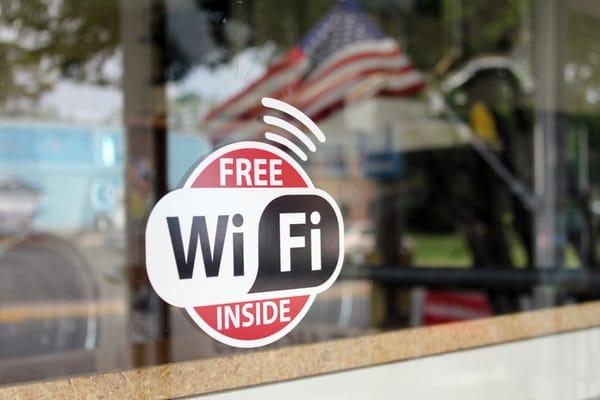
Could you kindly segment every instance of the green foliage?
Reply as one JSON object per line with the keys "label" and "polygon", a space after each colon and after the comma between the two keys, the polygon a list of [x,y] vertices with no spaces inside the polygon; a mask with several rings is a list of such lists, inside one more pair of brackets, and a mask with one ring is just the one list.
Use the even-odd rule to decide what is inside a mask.
{"label": "green foliage", "polygon": [[472,266],[472,259],[469,250],[461,236],[457,234],[436,235],[432,234],[416,234],[410,236],[414,244],[413,251],[413,265],[421,267],[458,267],[466,268]]}
{"label": "green foliage", "polygon": [[287,48],[298,44],[299,41],[308,31],[336,2],[335,0],[299,1],[254,0],[252,9],[251,22],[254,33],[254,39],[253,44],[258,45],[268,42],[274,42],[281,48]]}
{"label": "green foliage", "polygon": [[494,2],[474,0],[446,0],[446,20],[449,25],[460,29],[462,50],[463,57],[467,59],[479,54],[508,50],[515,40],[519,32],[521,21],[520,17],[524,0],[498,0]]}
{"label": "green foliage", "polygon": [[564,101],[565,107],[571,114],[597,115],[600,108],[600,27],[597,16],[592,16],[576,11],[571,10],[568,15],[566,36],[563,43],[565,55],[564,63],[565,95]]}
{"label": "green foliage", "polygon": [[0,0],[0,26],[3,32],[0,42],[0,104],[10,107],[8,100],[17,100],[23,98],[35,98],[51,87],[60,75],[80,80],[84,79],[103,84],[107,82],[102,70],[106,60],[113,55],[119,43],[118,0],[66,0],[58,1],[30,0],[26,1],[12,0]]}

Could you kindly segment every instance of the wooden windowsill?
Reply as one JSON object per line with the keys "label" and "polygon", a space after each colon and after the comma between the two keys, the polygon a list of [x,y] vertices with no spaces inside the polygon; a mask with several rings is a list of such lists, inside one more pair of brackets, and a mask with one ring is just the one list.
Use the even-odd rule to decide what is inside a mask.
{"label": "wooden windowsill", "polygon": [[600,301],[582,304],[443,325],[401,330],[361,337],[324,342],[194,361],[182,362],[116,372],[0,388],[0,399],[23,399],[64,397],[81,398],[98,398],[159,399],[194,395],[339,371],[422,357],[588,328],[600,325]]}

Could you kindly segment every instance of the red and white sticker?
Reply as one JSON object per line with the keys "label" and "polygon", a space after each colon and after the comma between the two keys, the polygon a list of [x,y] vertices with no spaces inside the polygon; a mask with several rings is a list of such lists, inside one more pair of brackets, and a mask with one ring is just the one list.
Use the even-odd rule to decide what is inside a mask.
{"label": "red and white sticker", "polygon": [[272,145],[260,142],[249,141],[231,144],[214,151],[195,168],[182,187],[167,194],[156,204],[148,220],[146,231],[146,258],[148,276],[154,289],[162,299],[171,305],[184,308],[198,326],[214,339],[231,346],[248,348],[267,345],[283,337],[300,322],[319,293],[330,287],[339,275],[343,262],[344,232],[342,216],[337,204],[329,194],[315,187],[302,167],[287,153]]}

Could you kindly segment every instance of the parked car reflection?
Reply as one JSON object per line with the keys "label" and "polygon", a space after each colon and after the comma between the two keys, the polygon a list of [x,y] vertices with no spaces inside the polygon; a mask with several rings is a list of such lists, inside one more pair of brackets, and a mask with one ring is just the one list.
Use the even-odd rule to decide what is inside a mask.
{"label": "parked car reflection", "polygon": [[0,176],[0,235],[12,234],[29,231],[34,217],[38,211],[40,200],[40,192],[33,187],[22,181],[5,176]]}

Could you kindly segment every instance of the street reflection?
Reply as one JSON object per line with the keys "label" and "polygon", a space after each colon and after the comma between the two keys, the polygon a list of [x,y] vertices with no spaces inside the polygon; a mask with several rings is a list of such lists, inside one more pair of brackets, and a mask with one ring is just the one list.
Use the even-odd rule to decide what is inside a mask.
{"label": "street reflection", "polygon": [[[264,140],[262,96],[276,97],[296,106],[317,122],[328,138],[316,153],[307,150],[306,170],[316,186],[331,194],[343,210],[345,226],[345,265],[338,283],[319,297],[299,327],[272,347],[363,335],[384,330],[455,322],[600,298],[598,266],[599,157],[600,48],[599,7],[559,2],[338,1],[328,0],[292,3],[264,0],[210,2],[190,0],[94,1],[85,6],[74,0],[7,2],[0,7],[1,98],[0,125],[0,384],[141,366],[239,352],[206,338],[182,313],[159,300],[150,286],[145,271],[144,230],[149,210],[166,191],[179,187],[193,165],[217,146],[242,140]],[[289,131],[269,125],[270,132],[291,139]]]}

